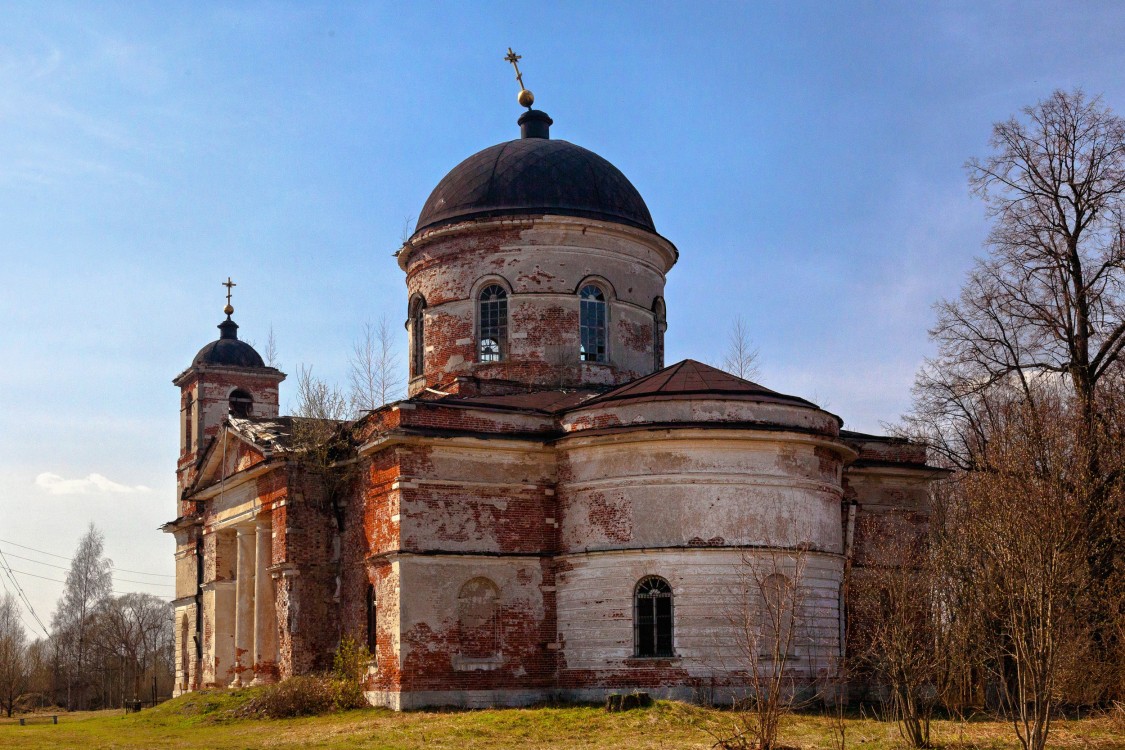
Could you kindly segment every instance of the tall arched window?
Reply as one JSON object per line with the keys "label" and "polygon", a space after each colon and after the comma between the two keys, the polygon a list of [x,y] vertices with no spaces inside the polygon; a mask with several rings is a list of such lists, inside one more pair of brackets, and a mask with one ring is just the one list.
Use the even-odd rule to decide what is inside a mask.
{"label": "tall arched window", "polygon": [[424,298],[420,295],[411,300],[409,312],[409,330],[411,343],[410,374],[411,378],[417,377],[423,374],[424,368],[424,312],[427,304]]}
{"label": "tall arched window", "polygon": [[580,361],[607,362],[606,337],[606,304],[604,292],[597,286],[589,284],[580,289]]}
{"label": "tall arched window", "polygon": [[377,594],[374,585],[369,584],[367,588],[366,599],[366,622],[367,626],[366,635],[367,648],[372,655],[376,655],[377,651]]}
{"label": "tall arched window", "polygon": [[246,391],[238,388],[229,395],[229,413],[237,417],[244,418],[251,416],[253,405],[253,397]]}
{"label": "tall arched window", "polygon": [[666,580],[657,576],[648,576],[639,582],[635,590],[635,657],[673,657],[673,606],[672,589]]}
{"label": "tall arched window", "polygon": [[478,357],[480,362],[496,362],[503,359],[507,346],[508,299],[506,289],[497,284],[490,284],[481,291],[478,297]]}
{"label": "tall arched window", "polygon": [[470,659],[486,659],[497,656],[500,651],[499,589],[489,578],[473,578],[462,586],[458,595],[458,609],[460,656]]}
{"label": "tall arched window", "polygon": [[653,346],[654,370],[661,370],[664,366],[664,335],[667,328],[666,317],[666,309],[664,301],[660,296],[654,299],[653,308],[654,319],[653,330]]}

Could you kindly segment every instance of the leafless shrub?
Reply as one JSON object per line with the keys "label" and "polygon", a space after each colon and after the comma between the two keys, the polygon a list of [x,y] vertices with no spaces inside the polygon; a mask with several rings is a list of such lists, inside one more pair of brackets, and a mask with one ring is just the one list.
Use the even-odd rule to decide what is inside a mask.
{"label": "leafless shrub", "polygon": [[323,675],[304,675],[291,677],[263,688],[260,693],[245,704],[238,713],[243,716],[275,719],[324,714],[367,706],[360,691],[356,691],[354,682]]}
{"label": "leafless shrub", "polygon": [[722,618],[732,637],[728,645],[733,651],[735,663],[726,665],[729,683],[734,690],[731,711],[713,715],[701,726],[715,741],[714,746],[726,750],[757,748],[761,750],[777,750],[779,726],[784,716],[809,700],[804,690],[808,681],[798,662],[797,645],[802,636],[807,635],[804,581],[808,555],[807,546],[799,545],[791,548],[744,552],[737,573],[737,585],[730,594],[731,604]]}
{"label": "leafless shrub", "polygon": [[941,663],[936,647],[932,604],[931,561],[924,539],[915,538],[901,529],[882,529],[865,535],[870,541],[865,557],[867,564],[852,577],[852,616],[859,660],[866,673],[886,690],[890,718],[895,721],[904,740],[913,747],[931,747],[930,726],[937,695],[936,685]]}
{"label": "leafless shrub", "polygon": [[1022,403],[995,404],[1001,426],[990,439],[990,471],[970,472],[959,479],[946,512],[948,536],[941,538],[941,561],[966,582],[957,614],[972,623],[973,636],[982,644],[980,664],[997,692],[1003,713],[1009,717],[1024,750],[1043,750],[1059,700],[1060,678],[1067,668],[1066,659],[1078,656],[1066,646],[1088,640],[1090,625],[1083,615],[1090,608],[1087,559],[1090,541],[1084,532],[1085,488],[1088,482],[1085,440],[1081,439],[1081,418],[1071,411],[1068,403],[1041,393],[1037,411]]}

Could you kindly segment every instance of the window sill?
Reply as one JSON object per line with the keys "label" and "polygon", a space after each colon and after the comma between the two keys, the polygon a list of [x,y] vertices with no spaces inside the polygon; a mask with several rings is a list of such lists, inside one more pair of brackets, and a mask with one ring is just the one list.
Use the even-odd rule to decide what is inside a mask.
{"label": "window sill", "polygon": [[657,664],[666,664],[679,663],[680,659],[679,655],[670,655],[668,656],[633,656],[625,658],[625,663],[629,665],[641,666]]}
{"label": "window sill", "polygon": [[492,671],[498,669],[504,661],[500,655],[489,657],[466,657],[459,655],[452,656],[452,664],[454,671],[462,672],[471,671]]}

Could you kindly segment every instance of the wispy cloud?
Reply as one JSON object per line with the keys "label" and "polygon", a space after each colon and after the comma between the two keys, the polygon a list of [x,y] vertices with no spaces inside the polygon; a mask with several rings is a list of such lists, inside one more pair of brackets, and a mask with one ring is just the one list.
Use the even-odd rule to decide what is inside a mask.
{"label": "wispy cloud", "polygon": [[57,474],[44,472],[36,476],[35,485],[46,493],[56,495],[105,494],[131,494],[151,491],[148,487],[142,485],[130,486],[115,482],[100,474],[92,473],[83,478],[75,479],[67,479]]}

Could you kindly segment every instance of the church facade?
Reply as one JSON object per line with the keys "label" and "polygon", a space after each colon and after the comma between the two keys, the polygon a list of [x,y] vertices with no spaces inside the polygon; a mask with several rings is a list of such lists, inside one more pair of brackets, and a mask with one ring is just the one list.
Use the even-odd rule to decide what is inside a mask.
{"label": "church facade", "polygon": [[[637,689],[685,699],[746,684],[748,671],[768,659],[785,659],[786,671],[811,682],[832,672],[846,646],[846,572],[864,566],[867,541],[877,535],[916,533],[926,522],[930,484],[936,476],[920,447],[897,439],[843,431],[841,419],[802,398],[783,394],[691,360],[664,366],[665,278],[679,257],[675,246],[657,232],[641,195],[621,172],[599,155],[550,136],[550,117],[533,109],[520,117],[521,137],[473,154],[436,186],[397,259],[406,277],[410,372],[408,397],[346,423],[328,425],[279,415],[279,387],[285,376],[238,338],[229,303],[219,339],[204,347],[174,383],[182,390],[178,517],[163,528],[176,538],[177,691],[257,683],[328,668],[342,635],[368,644],[373,656],[364,687],[372,703],[400,709],[428,706],[521,705],[547,699],[600,699],[606,692]],[[331,436],[313,447],[309,434]]]}

